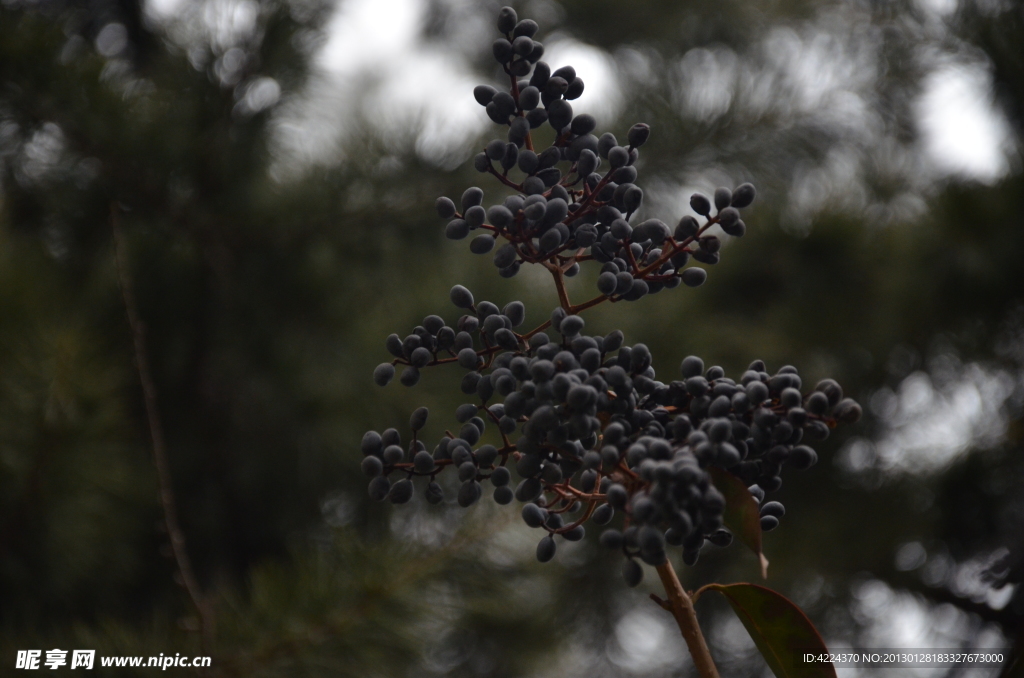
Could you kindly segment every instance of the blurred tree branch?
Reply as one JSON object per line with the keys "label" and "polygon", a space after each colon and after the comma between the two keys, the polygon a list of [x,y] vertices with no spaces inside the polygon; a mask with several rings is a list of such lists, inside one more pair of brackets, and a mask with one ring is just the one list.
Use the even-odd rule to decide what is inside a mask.
{"label": "blurred tree branch", "polygon": [[152,443],[153,460],[157,471],[159,486],[159,496],[172,551],[184,586],[199,616],[202,651],[207,655],[211,653],[215,634],[214,611],[202,591],[193,569],[179,521],[171,473],[158,406],[158,394],[148,363],[145,339],[145,325],[139,316],[131,277],[128,267],[126,248],[120,222],[118,205],[114,202],[111,206],[110,220],[115,252],[116,267],[128,322],[132,333],[135,365],[143,392],[143,397]]}

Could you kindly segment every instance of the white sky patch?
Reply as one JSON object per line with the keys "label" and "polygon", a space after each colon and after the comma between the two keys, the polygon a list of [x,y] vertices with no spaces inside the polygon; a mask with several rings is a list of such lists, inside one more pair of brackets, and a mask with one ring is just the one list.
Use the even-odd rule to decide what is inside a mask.
{"label": "white sky patch", "polygon": [[[324,76],[310,88],[306,100],[287,107],[279,121],[285,153],[303,165],[343,160],[344,141],[352,120],[371,127],[397,146],[413,143],[419,156],[445,167],[453,167],[467,160],[471,151],[465,142],[493,125],[471,95],[474,87],[484,81],[472,71],[465,54],[456,47],[432,44],[421,37],[426,11],[425,0],[348,0],[341,5],[328,29],[328,40],[315,61]],[[571,63],[585,83],[584,95],[571,102],[575,112],[587,112],[607,121],[621,110],[622,98],[611,57],[602,50],[558,33],[545,38],[545,60],[554,68]]]}
{"label": "white sky patch", "polygon": [[23,177],[32,182],[43,180],[47,175],[57,170],[66,147],[65,140],[61,127],[49,121],[33,134],[31,138],[21,149],[22,159],[15,170]]}
{"label": "white sky patch", "polygon": [[166,20],[173,17],[181,11],[183,5],[185,4],[185,0],[146,0],[144,8],[145,13],[152,18],[160,20]]}
{"label": "white sky patch", "polygon": [[1016,381],[1012,375],[1002,370],[988,370],[975,363],[960,366],[950,359],[949,369],[957,372],[956,377],[939,383],[926,372],[918,371],[905,378],[895,390],[884,388],[874,393],[867,405],[884,426],[883,432],[875,442],[855,437],[844,447],[837,460],[841,466],[854,473],[874,469],[890,472],[927,473],[943,469],[972,449],[986,449],[996,444],[1004,437],[1008,423],[1004,405],[1015,393]]}
{"label": "white sky patch", "polygon": [[897,592],[881,581],[872,579],[856,587],[854,591],[855,604],[852,611],[861,622],[869,625],[866,631],[867,641],[875,647],[930,647],[930,641],[934,642],[933,631],[937,631],[941,625],[935,623],[925,606],[917,604],[912,594]]}
{"label": "white sky patch", "polygon": [[606,51],[579,41],[563,34],[553,34],[542,39],[545,49],[543,60],[554,70],[566,65],[571,65],[585,84],[584,92],[579,98],[570,102],[573,108],[574,114],[589,113],[598,120],[598,127],[601,128],[618,115],[622,105],[622,93],[618,81],[614,60]]}
{"label": "white sky patch", "polygon": [[676,106],[698,120],[706,122],[712,121],[726,113],[732,105],[739,63],[736,54],[727,48],[714,47],[710,49],[702,48],[695,48],[688,51],[680,60],[676,67],[677,86],[674,90]]}
{"label": "white sky patch", "polygon": [[923,92],[918,103],[919,123],[926,155],[933,161],[938,171],[944,174],[962,176],[992,183],[1010,170],[1006,155],[1010,137],[1007,123],[993,106],[991,76],[982,67],[959,64],[947,64],[936,69],[923,83]]}
{"label": "white sky patch", "polygon": [[389,75],[379,91],[379,98],[374,102],[368,102],[367,113],[370,120],[380,120],[383,126],[396,129],[418,124],[419,132],[416,139],[416,150],[423,158],[432,159],[449,153],[452,146],[461,147],[466,138],[474,135],[489,122],[472,96],[473,87],[477,84],[462,64],[443,52],[422,50],[419,54],[411,55],[408,61]]}
{"label": "white sky patch", "polygon": [[953,13],[958,7],[958,0],[917,0],[916,4],[922,9],[939,17],[945,17]]}
{"label": "white sky patch", "polygon": [[118,55],[124,50],[127,45],[127,31],[124,24],[116,23],[109,23],[100,30],[95,40],[97,51],[105,57],[112,58]]}
{"label": "white sky patch", "polygon": [[242,114],[250,115],[271,107],[279,100],[281,93],[280,85],[271,77],[260,77],[249,83],[245,88],[245,92],[236,106]]}
{"label": "white sky patch", "polygon": [[[931,604],[913,594],[896,590],[879,580],[870,579],[853,587],[852,613],[865,628],[855,641],[861,648],[960,648],[965,641],[970,641],[972,647],[979,650],[1004,647],[1007,640],[994,624],[982,625],[969,614],[949,604]],[[904,669],[902,675],[931,678],[947,675],[948,667]],[[844,669],[853,678],[858,678],[879,675],[878,668]],[[849,647],[850,639],[826,639],[828,646],[835,648]],[[968,672],[964,675],[980,677],[990,675],[983,670],[976,673]]]}
{"label": "white sky patch", "polygon": [[990,564],[991,556],[981,556],[959,564],[954,567],[948,581],[949,588],[958,596],[969,599],[977,603],[984,603],[994,609],[1002,609],[1007,605],[1016,589],[1016,584],[1007,584],[996,590],[985,581],[983,574]]}
{"label": "white sky patch", "polygon": [[366,123],[397,147],[412,143],[423,158],[448,167],[468,158],[465,140],[477,135],[488,122],[482,108],[473,100],[472,89],[478,82],[465,59],[456,51],[426,42],[421,35],[427,5],[421,0],[348,0],[341,4],[327,31],[328,40],[314,62],[321,72],[308,89],[308,95],[288,108],[282,116],[279,127],[288,164],[297,160],[302,165],[337,162],[343,159],[342,147],[348,130]]}
{"label": "white sky patch", "polygon": [[628,671],[640,674],[649,672],[672,665],[677,666],[685,660],[679,650],[680,643],[675,642],[675,626],[668,623],[672,618],[644,604],[629,611],[615,624],[614,635],[615,643],[609,645],[607,652],[609,660],[614,664]]}
{"label": "white sky patch", "polygon": [[[472,97],[472,88],[482,80],[472,72],[468,57],[481,47],[464,35],[454,34],[447,44],[429,42],[421,35],[429,0],[341,0],[327,30],[327,40],[315,60],[316,70],[302,94],[284,97],[275,115],[280,165],[300,170],[305,166],[343,162],[346,134],[367,124],[395,147],[413,144],[421,156],[447,169],[463,163],[473,151],[464,142],[492,125]],[[869,145],[879,132],[878,114],[871,106],[879,41],[869,26],[851,33],[851,15],[828,15],[803,31],[776,26],[762,39],[764,68],[742,62],[731,50],[717,45],[690,50],[672,67],[676,105],[691,116],[710,122],[738,105],[753,115],[775,113],[800,117],[842,132],[851,146]],[[984,65],[949,61],[939,64],[926,80],[916,107],[923,153],[933,181],[949,176],[993,182],[1010,171],[1008,154],[1014,150],[1008,125],[993,103],[991,76]],[[554,68],[571,63],[587,84],[583,95],[572,103],[575,112],[589,112],[605,123],[622,110],[623,93],[615,62],[606,51],[557,32],[541,36],[547,50],[544,59]],[[198,40],[196,31],[185,31],[186,17],[199,18],[206,28],[203,37],[218,55],[254,30],[259,8],[253,0],[211,0],[198,8],[185,0],[146,0],[146,16],[183,39]],[[939,19],[956,10],[958,0],[915,0],[924,12]],[[467,21],[481,22],[486,11],[462,0],[447,0]],[[811,186],[800,207],[813,209],[828,187]],[[842,161],[830,169],[847,170],[852,165]]]}
{"label": "white sky patch", "polygon": [[876,123],[868,102],[876,85],[877,53],[881,47],[878,30],[848,10],[837,16],[829,15],[799,30],[786,26],[772,28],[760,46],[760,54],[765,66],[747,65],[743,83],[746,88],[747,104],[768,111],[775,110],[789,115],[807,117],[859,139],[874,132]]}
{"label": "white sky patch", "polygon": [[1016,589],[1016,584],[1006,584],[996,589],[986,578],[985,573],[1007,550],[1002,549],[992,553],[980,555],[958,564],[944,550],[933,553],[930,557],[923,545],[917,541],[912,541],[902,545],[896,550],[894,564],[899,571],[911,571],[921,568],[921,579],[926,585],[935,587],[944,586],[959,597],[978,603],[984,603],[996,610],[1004,608],[1010,601]]}
{"label": "white sky patch", "polygon": [[341,4],[328,30],[329,39],[318,59],[321,64],[330,70],[340,73],[352,72],[377,61],[391,61],[411,50],[411,43],[416,41],[423,14],[423,8],[420,0],[347,0]]}
{"label": "white sky patch", "polygon": [[862,210],[869,201],[860,178],[862,173],[862,156],[856,147],[836,144],[829,152],[824,160],[818,165],[801,165],[794,170],[791,188],[786,195],[787,203],[784,214],[784,223],[794,230],[806,232],[811,228],[812,216],[828,207],[837,209]]}
{"label": "white sky patch", "polygon": [[[645,193],[644,200],[639,218],[650,217],[662,219],[673,230],[681,218],[685,215],[694,216],[702,226],[706,222],[706,218],[697,214],[690,205],[691,196],[700,193],[711,199],[716,188],[720,186],[734,188],[747,179],[730,176],[720,168],[710,167],[698,174],[687,178],[692,181],[680,185],[669,181],[650,179],[644,187]],[[732,238],[724,233],[719,226],[715,225],[707,232],[719,236],[727,246]]]}

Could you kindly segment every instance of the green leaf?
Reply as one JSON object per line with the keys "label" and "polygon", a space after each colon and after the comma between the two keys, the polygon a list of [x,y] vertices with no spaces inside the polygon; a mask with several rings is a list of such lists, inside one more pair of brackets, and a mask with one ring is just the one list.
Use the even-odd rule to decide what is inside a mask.
{"label": "green leaf", "polygon": [[746,628],[776,678],[838,678],[833,663],[804,662],[804,654],[827,654],[828,650],[818,631],[800,608],[779,593],[758,585],[746,583],[728,585],[710,584],[703,589],[718,591],[724,595]]}
{"label": "green leaf", "polygon": [[726,526],[735,536],[758,556],[761,566],[762,577],[767,578],[768,561],[762,551],[762,533],[760,522],[759,505],[744,483],[737,477],[727,471],[712,466],[709,470],[715,487],[725,496],[726,504],[723,518]]}

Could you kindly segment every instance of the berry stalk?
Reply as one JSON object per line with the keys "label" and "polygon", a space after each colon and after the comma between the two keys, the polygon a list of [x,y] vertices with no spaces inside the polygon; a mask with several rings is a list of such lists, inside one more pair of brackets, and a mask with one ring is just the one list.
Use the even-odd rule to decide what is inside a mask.
{"label": "berry stalk", "polygon": [[670,562],[655,567],[668,596],[667,607],[676,620],[698,672],[701,678],[720,678],[698,623],[692,601],[683,588]]}

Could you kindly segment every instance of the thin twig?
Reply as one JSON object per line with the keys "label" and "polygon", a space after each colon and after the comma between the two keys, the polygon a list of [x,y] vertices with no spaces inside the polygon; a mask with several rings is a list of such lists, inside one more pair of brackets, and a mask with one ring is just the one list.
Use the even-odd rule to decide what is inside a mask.
{"label": "thin twig", "polygon": [[596,297],[586,302],[576,305],[569,310],[573,314],[578,314],[582,311],[597,305],[609,299],[609,295],[601,294]]}
{"label": "thin twig", "polygon": [[488,165],[488,169],[486,171],[498,179],[501,183],[518,191],[523,191],[523,186],[512,181],[495,170],[492,165]]}
{"label": "thin twig", "polygon": [[672,608],[670,603],[657,595],[651,592],[650,597],[654,602],[667,611],[672,612]]}
{"label": "thin twig", "polygon": [[131,278],[126,264],[125,245],[120,227],[118,206],[113,203],[110,218],[115,250],[115,263],[128,321],[133,338],[134,360],[142,388],[146,413],[152,441],[153,458],[157,473],[160,499],[173,554],[185,588],[199,616],[202,652],[209,656],[214,636],[214,624],[213,611],[204,597],[193,570],[187,550],[184,536],[179,524],[164,436],[158,410],[157,391],[149,367],[145,342],[145,326],[139,316]]}

